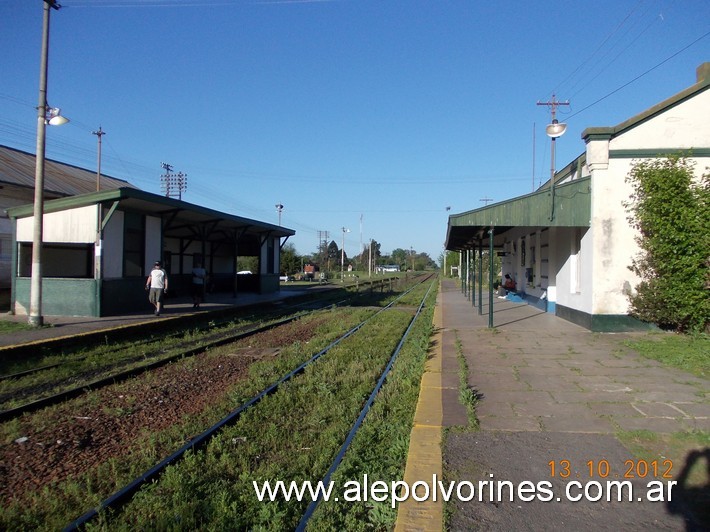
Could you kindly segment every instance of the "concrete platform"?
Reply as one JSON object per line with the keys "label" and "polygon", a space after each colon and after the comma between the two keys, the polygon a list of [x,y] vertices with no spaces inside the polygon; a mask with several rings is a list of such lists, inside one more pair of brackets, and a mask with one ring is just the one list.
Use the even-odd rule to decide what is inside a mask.
{"label": "concrete platform", "polygon": [[[657,434],[710,429],[709,381],[642,357],[623,345],[623,341],[646,333],[597,334],[528,305],[495,298],[493,303],[494,329],[488,329],[488,298],[484,293],[482,316],[453,279],[442,279],[435,321],[436,333],[431,356],[442,363],[428,366],[420,393],[420,406],[441,404],[441,412],[428,418],[427,431],[421,430],[419,410],[415,420],[405,481],[431,481],[433,473],[441,479],[442,463],[451,480],[475,483],[495,479],[517,482],[550,480],[550,461],[571,460],[582,483],[593,479],[584,474],[586,461],[609,460],[616,474],[633,455],[614,436],[621,431],[646,431]],[[593,529],[642,529],[646,526],[662,529],[684,529],[684,517],[662,503],[628,504],[604,504],[479,502],[476,498],[470,502],[456,502],[450,525],[452,529],[536,530],[566,528]],[[440,441],[445,419],[460,419],[461,406],[457,394],[447,393],[443,387],[430,386],[432,375],[440,375],[443,361],[456,359],[458,349],[468,363],[468,383],[479,399],[476,409],[479,428],[449,431],[438,456],[431,452],[432,442]],[[442,530],[443,503],[441,496],[436,503],[408,501],[399,506],[397,530]],[[674,464],[673,474],[678,476],[684,464]],[[564,487],[556,477],[555,491]]]}
{"label": "concrete platform", "polygon": [[[0,334],[0,350],[12,346],[36,343],[98,332],[138,326],[159,321],[179,319],[198,314],[205,314],[262,303],[284,301],[290,298],[305,295],[310,291],[328,289],[326,285],[316,285],[312,286],[297,285],[289,286],[282,286],[280,291],[269,294],[241,293],[235,298],[231,294],[221,293],[209,294],[198,310],[193,309],[192,300],[189,296],[172,298],[168,297],[164,302],[164,306],[160,317],[154,316],[152,305],[148,302],[146,293],[146,306],[144,312],[131,313],[119,316],[95,317],[44,316],[44,327],[29,329]],[[28,319],[26,315],[16,315],[4,314],[0,316],[0,320],[26,324]]]}

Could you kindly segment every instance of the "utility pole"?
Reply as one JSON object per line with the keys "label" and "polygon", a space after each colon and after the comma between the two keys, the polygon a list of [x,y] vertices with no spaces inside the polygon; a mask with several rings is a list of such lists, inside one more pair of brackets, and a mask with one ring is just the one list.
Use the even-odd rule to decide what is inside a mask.
{"label": "utility pole", "polygon": [[537,105],[544,105],[549,107],[551,111],[552,122],[546,128],[546,133],[551,139],[551,160],[550,183],[550,213],[549,220],[554,221],[554,200],[555,192],[554,188],[555,174],[555,151],[556,139],[564,133],[566,129],[566,124],[560,124],[556,117],[556,111],[558,106],[569,106],[569,101],[562,102],[557,100],[553,92],[552,101],[544,102],[537,101]]}
{"label": "utility pole", "polygon": [[98,159],[97,168],[97,175],[96,190],[100,191],[101,162],[102,137],[105,133],[100,126],[98,130],[91,133],[98,136],[98,152],[97,161]]}
{"label": "utility pole", "polygon": [[177,197],[180,201],[182,198],[182,194],[187,188],[187,175],[179,171],[177,174],[173,173],[173,166],[164,162],[160,164],[166,173],[161,175],[161,187],[166,197]]}
{"label": "utility pole", "polygon": [[278,225],[281,226],[281,214],[284,207],[282,204],[279,203],[275,205],[278,215]]}
{"label": "utility pole", "polygon": [[[551,100],[546,102],[537,102],[537,106],[546,106],[550,108],[552,123],[551,121],[551,126],[548,126],[547,133],[551,138],[551,179],[554,183],[555,163],[555,139],[563,133],[565,129],[563,124],[558,124],[556,117],[556,111],[559,106],[570,106],[569,101],[557,101],[554,92]],[[552,126],[559,126],[552,129],[549,128]]]}
{"label": "utility pole", "polygon": [[359,247],[360,253],[360,257],[362,257],[363,249],[363,240],[362,236],[363,224],[363,214],[361,214],[360,217],[360,249]]}
{"label": "utility pole", "polygon": [[368,273],[368,277],[371,277],[372,273],[372,239],[370,239],[369,244],[369,258]]}
{"label": "utility pole", "polygon": [[485,206],[487,206],[489,201],[490,202],[494,200],[493,199],[486,197],[483,198],[478,201],[485,202]]}
{"label": "utility pole", "polygon": [[43,5],[43,19],[40,64],[40,77],[38,103],[36,157],[33,215],[33,238],[30,289],[30,308],[28,320],[29,325],[33,327],[39,327],[43,325],[42,305],[42,258],[43,236],[44,188],[44,180],[47,114],[49,109],[47,97],[48,52],[49,44],[50,8],[57,10],[61,7],[53,0],[46,0]]}
{"label": "utility pole", "polygon": [[530,192],[535,192],[535,122],[533,122],[533,177],[533,182],[532,191]]}
{"label": "utility pole", "polygon": [[344,283],[344,241],[345,233],[349,233],[351,229],[348,229],[343,226],[342,229],[341,255],[341,282]]}

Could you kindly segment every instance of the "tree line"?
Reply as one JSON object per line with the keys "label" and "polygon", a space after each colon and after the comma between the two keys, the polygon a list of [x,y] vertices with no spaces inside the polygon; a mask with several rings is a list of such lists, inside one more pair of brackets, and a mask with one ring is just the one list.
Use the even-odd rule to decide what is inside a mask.
{"label": "tree line", "polygon": [[398,265],[402,271],[411,270],[420,271],[437,269],[437,263],[425,252],[418,252],[412,248],[408,249],[397,248],[388,254],[382,252],[380,243],[374,240],[363,245],[362,252],[350,258],[333,239],[330,243],[322,243],[314,253],[300,255],[293,244],[288,243],[281,249],[281,275],[294,275],[303,271],[304,264],[316,264],[321,271],[329,271],[345,269],[351,266],[354,271],[368,271],[382,265]]}

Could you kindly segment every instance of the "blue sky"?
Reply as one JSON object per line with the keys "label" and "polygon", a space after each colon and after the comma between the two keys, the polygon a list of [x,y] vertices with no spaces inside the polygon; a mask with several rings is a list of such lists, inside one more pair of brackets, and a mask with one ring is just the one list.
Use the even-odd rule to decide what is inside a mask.
{"label": "blue sky", "polygon": [[[316,251],[319,231],[326,231],[350,256],[359,252],[361,242],[374,238],[386,254],[399,247],[429,254],[435,261],[443,249],[448,215],[484,206],[484,197],[499,201],[528,192],[550,176],[550,144],[543,131],[550,118],[548,107],[535,105],[552,97],[571,102],[557,113],[569,130],[557,143],[557,168],[585,151],[580,135],[586,127],[615,125],[695,83],[695,67],[710,59],[710,2],[699,0],[498,1],[280,0],[66,0],[51,14],[48,101],[72,120],[68,125],[47,130],[47,157],[94,170],[97,165],[97,127],[103,128],[102,173],[127,180],[146,190],[160,194],[161,161],[189,175],[185,201],[277,224],[276,204],[283,204],[282,224],[298,232],[290,240],[301,254]],[[0,144],[35,153],[42,0],[0,0]]]}

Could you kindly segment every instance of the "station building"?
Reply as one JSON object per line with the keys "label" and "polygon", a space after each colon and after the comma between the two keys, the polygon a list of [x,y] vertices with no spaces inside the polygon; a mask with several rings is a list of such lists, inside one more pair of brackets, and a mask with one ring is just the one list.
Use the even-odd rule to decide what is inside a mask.
{"label": "station building", "polygon": [[[0,146],[0,311],[10,310],[11,264],[13,246],[12,237],[12,224],[7,213],[6,209],[34,202],[34,189],[36,160],[33,154],[5,146]],[[47,200],[89,193],[98,190],[107,190],[124,187],[134,187],[129,182],[87,170],[52,160],[45,159],[44,199]]]}
{"label": "station building", "polygon": [[[295,231],[279,226],[217,211],[176,199],[145,192],[115,179],[112,188],[44,201],[42,269],[42,314],[47,315],[90,316],[108,316],[146,309],[145,280],[155,261],[161,261],[169,276],[171,297],[189,294],[192,266],[200,261],[208,272],[211,291],[231,293],[236,298],[240,292],[269,293],[279,291],[280,249]],[[30,284],[34,222],[33,204],[25,204],[6,208],[11,233],[10,260],[10,309],[17,314],[29,314]],[[248,275],[237,275],[239,257],[257,257],[259,270]],[[55,162],[44,169],[48,184],[63,169],[64,165]]]}
{"label": "station building", "polygon": [[680,154],[694,163],[697,177],[710,172],[710,63],[705,63],[697,69],[696,84],[616,126],[586,128],[581,135],[587,148],[580,156],[559,171],[535,192],[477,209],[452,215],[448,219],[446,249],[471,257],[491,248],[502,257],[502,273],[511,275],[517,284],[517,290],[526,302],[594,331],[620,331],[648,327],[630,316],[628,296],[640,281],[629,268],[632,258],[640,251],[636,241],[637,232],[629,223],[624,205],[633,193],[626,179],[635,163]]}

